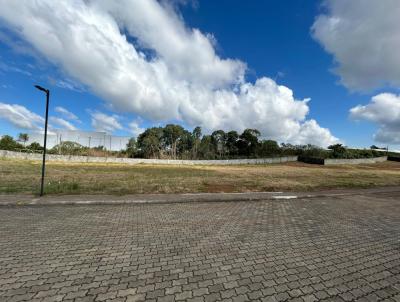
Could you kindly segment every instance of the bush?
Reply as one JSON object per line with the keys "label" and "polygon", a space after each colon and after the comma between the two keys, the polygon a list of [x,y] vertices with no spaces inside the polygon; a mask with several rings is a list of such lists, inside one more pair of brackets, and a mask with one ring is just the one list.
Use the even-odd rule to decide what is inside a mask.
{"label": "bush", "polygon": [[290,150],[295,153],[302,158],[302,161],[308,158],[318,161],[318,159],[352,159],[371,158],[385,156],[386,152],[374,150],[364,149],[350,149],[340,144],[336,144],[328,147],[328,151],[321,148],[309,145],[307,146],[296,146],[291,148]]}
{"label": "bush", "polygon": [[55,146],[50,150],[49,151],[50,154],[58,154],[77,155],[87,155],[89,148],[83,146],[78,143],[69,141],[65,141]]}
{"label": "bush", "polygon": [[31,143],[31,144],[27,146],[27,149],[34,152],[43,151],[44,148],[38,143],[36,142],[35,142]]}
{"label": "bush", "polygon": [[351,159],[370,158],[385,156],[387,152],[373,150],[363,149],[349,149],[345,148],[344,151],[339,153],[331,152],[327,158]]}

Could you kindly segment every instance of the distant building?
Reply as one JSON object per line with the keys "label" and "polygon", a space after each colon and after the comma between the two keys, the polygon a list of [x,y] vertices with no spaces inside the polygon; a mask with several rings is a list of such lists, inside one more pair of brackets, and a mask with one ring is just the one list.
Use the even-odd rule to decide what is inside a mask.
{"label": "distant building", "polygon": [[[50,149],[55,146],[62,142],[69,141],[78,143],[83,146],[88,147],[98,147],[102,146],[108,150],[117,151],[125,149],[128,142],[131,137],[117,136],[110,135],[105,132],[78,131],[66,130],[53,130],[50,132],[48,132],[47,139],[47,148]],[[39,133],[29,133],[29,139],[26,144],[28,145],[34,142],[36,142],[43,146],[43,141],[44,137],[43,133]]]}

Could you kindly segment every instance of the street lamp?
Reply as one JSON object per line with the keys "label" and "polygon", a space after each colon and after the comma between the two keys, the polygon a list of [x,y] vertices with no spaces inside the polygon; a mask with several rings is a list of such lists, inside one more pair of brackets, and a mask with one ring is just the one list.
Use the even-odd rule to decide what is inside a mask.
{"label": "street lamp", "polygon": [[45,123],[44,142],[43,160],[42,163],[42,170],[41,183],[40,196],[43,196],[44,192],[44,184],[45,168],[46,152],[47,138],[48,118],[48,113],[49,101],[50,91],[38,85],[35,85],[35,88],[42,91],[46,93],[46,106]]}

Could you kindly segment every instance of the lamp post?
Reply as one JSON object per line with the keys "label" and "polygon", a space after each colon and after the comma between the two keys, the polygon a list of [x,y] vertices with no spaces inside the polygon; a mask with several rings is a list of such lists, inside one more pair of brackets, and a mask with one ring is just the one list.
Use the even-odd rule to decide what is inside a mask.
{"label": "lamp post", "polygon": [[42,168],[41,185],[40,192],[40,196],[43,196],[44,192],[44,184],[45,170],[46,152],[47,138],[48,118],[48,113],[49,101],[50,91],[38,85],[35,85],[35,88],[42,91],[46,93],[46,106],[45,123],[44,142],[44,148],[43,155]]}

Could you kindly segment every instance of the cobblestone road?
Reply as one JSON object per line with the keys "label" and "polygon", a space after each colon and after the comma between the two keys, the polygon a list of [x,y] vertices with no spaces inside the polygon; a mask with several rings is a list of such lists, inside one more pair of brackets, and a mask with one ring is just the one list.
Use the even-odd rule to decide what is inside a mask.
{"label": "cobblestone road", "polygon": [[245,301],[299,301],[310,302],[320,300],[349,301],[400,301],[400,201],[393,197],[378,198],[356,197],[279,201],[237,202],[146,205],[121,205],[0,207],[0,301]]}

